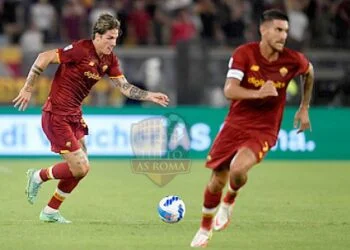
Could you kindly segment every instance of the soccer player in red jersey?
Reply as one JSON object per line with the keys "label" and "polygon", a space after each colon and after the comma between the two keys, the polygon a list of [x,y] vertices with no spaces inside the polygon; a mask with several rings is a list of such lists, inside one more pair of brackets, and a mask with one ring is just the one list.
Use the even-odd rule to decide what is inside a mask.
{"label": "soccer player in red jersey", "polygon": [[80,40],[62,49],[50,50],[39,54],[30,71],[24,85],[19,94],[13,101],[15,106],[21,110],[25,110],[31,97],[35,82],[42,72],[46,69],[49,64],[60,64],[53,79],[51,90],[48,98],[42,109],[42,128],[50,142],[52,151],[61,155],[64,161],[47,168],[38,170],[30,169],[27,173],[28,180],[26,191],[28,202],[33,204],[37,196],[38,191],[42,183],[52,179],[59,179],[58,185],[51,199],[40,214],[40,220],[49,222],[70,223],[58,212],[61,204],[77,185],[87,174],[90,168],[84,138],[88,133],[88,128],[82,117],[81,105],[84,99],[89,93],[94,84],[100,80],[103,75],[107,74],[118,89],[126,96],[133,99],[144,101],[150,101],[164,106],[168,106],[169,98],[164,94],[145,91],[129,83],[124,76],[119,66],[118,59],[113,53],[120,30],[120,24],[118,20],[109,14],[102,14],[93,27],[93,35],[91,40]]}
{"label": "soccer player in red jersey", "polygon": [[[212,176],[205,189],[201,225],[191,243],[192,247],[206,247],[213,230],[222,230],[229,224],[233,206],[239,190],[247,181],[247,173],[251,168],[262,160],[271,147],[275,145],[280,127],[284,108],[286,101],[286,90],[289,82],[297,75],[302,75],[304,89],[300,107],[296,113],[294,123],[295,128],[299,125],[298,133],[310,128],[310,123],[308,111],[312,92],[314,78],[313,67],[303,54],[284,47],[288,32],[288,17],[281,11],[272,9],[266,11],[262,14],[259,28],[261,36],[260,42],[247,43],[238,47],[230,58],[228,71],[224,89],[225,96],[232,101],[222,129],[217,136],[207,158],[206,166],[212,169]],[[228,181],[228,190],[221,202],[222,191]]]}

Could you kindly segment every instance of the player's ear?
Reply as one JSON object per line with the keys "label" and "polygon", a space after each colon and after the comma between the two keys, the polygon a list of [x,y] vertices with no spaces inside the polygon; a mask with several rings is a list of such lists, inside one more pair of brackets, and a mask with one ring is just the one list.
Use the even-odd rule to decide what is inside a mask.
{"label": "player's ear", "polygon": [[95,39],[100,40],[102,36],[100,33],[96,32],[95,35]]}
{"label": "player's ear", "polygon": [[259,35],[262,36],[262,33],[263,35],[266,29],[266,26],[263,24],[262,23],[259,27]]}
{"label": "player's ear", "polygon": [[265,34],[270,26],[270,22],[265,21],[265,22],[262,23],[259,28],[259,32],[261,36]]}

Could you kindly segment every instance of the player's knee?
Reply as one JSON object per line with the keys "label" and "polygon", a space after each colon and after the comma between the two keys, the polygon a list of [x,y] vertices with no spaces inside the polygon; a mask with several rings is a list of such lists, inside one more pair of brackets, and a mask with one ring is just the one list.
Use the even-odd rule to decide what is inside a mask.
{"label": "player's knee", "polygon": [[230,172],[230,176],[241,176],[245,174],[245,172],[244,167],[233,164],[232,166],[231,164]]}
{"label": "player's knee", "polygon": [[222,190],[225,186],[226,184],[226,180],[221,179],[223,178],[218,178],[217,176],[213,176],[211,179],[210,183],[209,184],[209,188],[212,193],[216,193],[222,191]]}
{"label": "player's knee", "polygon": [[231,166],[230,173],[230,182],[234,183],[235,185],[239,187],[244,185],[247,179],[247,173],[244,167],[235,166]]}
{"label": "player's knee", "polygon": [[72,173],[75,178],[81,178],[85,177],[88,173],[90,169],[90,167],[88,163],[84,163],[86,164],[79,164],[73,167],[72,170],[73,170]]}
{"label": "player's knee", "polygon": [[84,168],[84,176],[86,176],[90,170],[90,165],[88,164],[86,164]]}

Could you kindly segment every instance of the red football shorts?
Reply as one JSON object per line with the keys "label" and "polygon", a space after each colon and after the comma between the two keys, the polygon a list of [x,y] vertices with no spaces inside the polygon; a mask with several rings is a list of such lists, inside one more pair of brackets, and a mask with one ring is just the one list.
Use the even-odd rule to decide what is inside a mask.
{"label": "red football shorts", "polygon": [[56,153],[61,153],[61,154],[75,151],[81,148],[79,141],[83,137],[88,134],[88,128],[86,124],[81,115],[60,115],[54,114],[50,112],[42,111],[42,126],[43,130],[51,144],[51,150]]}
{"label": "red football shorts", "polygon": [[240,148],[246,147],[251,149],[254,153],[259,163],[263,159],[270,148],[274,145],[276,141],[276,137],[269,134],[259,133],[259,131],[249,131],[249,132],[235,128],[230,125],[225,123],[222,129],[217,136],[207,157],[206,167],[214,169],[221,167],[228,167],[232,159],[236,153]]}

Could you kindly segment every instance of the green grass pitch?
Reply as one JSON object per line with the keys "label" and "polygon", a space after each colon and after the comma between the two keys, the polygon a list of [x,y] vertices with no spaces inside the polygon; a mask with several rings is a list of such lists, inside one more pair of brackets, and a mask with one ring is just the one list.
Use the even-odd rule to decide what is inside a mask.
{"label": "green grass pitch", "polygon": [[[59,249],[75,250],[118,249],[126,250],[137,249],[144,250],[163,249],[190,249],[189,245],[199,225],[203,190],[211,172],[203,167],[203,161],[193,161],[190,173],[176,176],[170,183],[163,187],[158,187],[144,175],[132,173],[130,161],[91,159],[92,170],[87,177],[64,203],[61,208],[62,215],[74,222],[69,225],[62,225],[42,223],[38,220],[39,212],[45,205],[54,190],[57,181],[46,183],[40,191],[36,204],[31,205],[26,201],[24,193],[26,168],[37,168],[46,167],[54,163],[56,159],[29,159],[23,160],[11,159],[7,160],[3,159],[0,163],[0,250],[16,249],[35,250],[42,249],[54,250]],[[214,233],[207,249],[278,250],[335,250],[350,249],[350,162],[331,161],[265,161],[250,171],[248,183],[241,192],[237,201],[232,222],[226,231]],[[157,204],[162,197],[169,194],[179,194],[186,203],[186,214],[184,220],[177,224],[166,224],[159,220],[156,210]]]}

